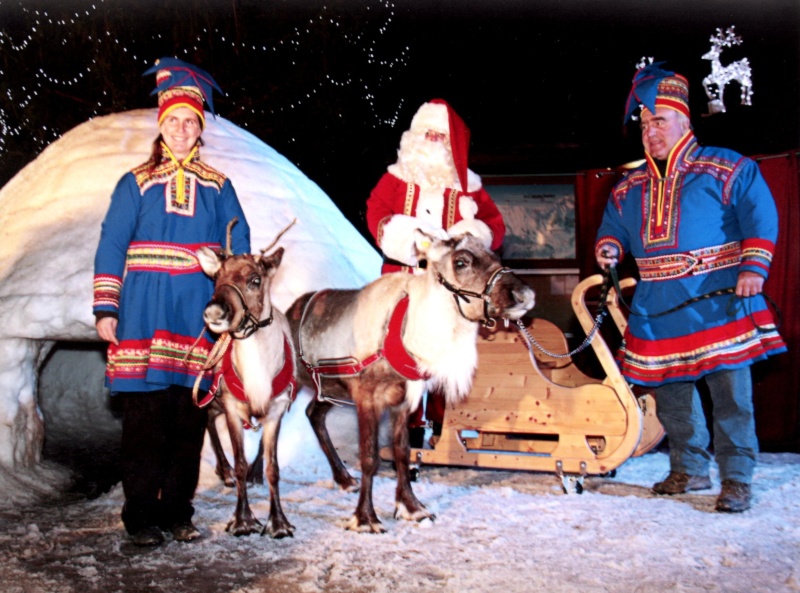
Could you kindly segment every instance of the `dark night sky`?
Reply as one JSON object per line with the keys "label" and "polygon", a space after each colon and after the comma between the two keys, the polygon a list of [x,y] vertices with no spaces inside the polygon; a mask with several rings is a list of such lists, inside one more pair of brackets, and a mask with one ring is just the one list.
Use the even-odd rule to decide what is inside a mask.
{"label": "dark night sky", "polygon": [[[0,0],[0,29],[11,36],[0,39],[0,80],[13,89],[35,82],[38,66],[57,73],[94,62],[86,88],[44,88],[27,111],[0,97],[0,116],[11,122],[27,120],[27,136],[36,136],[38,125],[63,132],[91,116],[85,106],[100,103],[99,113],[153,105],[151,81],[141,80],[141,73],[157,56],[174,55],[200,64],[213,74],[228,95],[215,100],[219,114],[245,127],[288,157],[325,190],[361,231],[363,202],[387,165],[393,161],[400,137],[420,103],[435,97],[446,98],[472,129],[471,168],[481,174],[551,174],[618,165],[642,156],[637,134],[621,125],[623,106],[638,59],[647,55],[690,77],[694,127],[702,143],[728,146],[747,154],[773,153],[800,148],[800,2],[796,0],[613,0],[318,0],[147,0],[136,2],[103,0],[45,1]],[[701,57],[709,48],[709,35],[733,25],[745,43],[722,54],[723,63],[748,56],[753,70],[753,106],[738,106],[738,85],[729,85],[726,96],[728,113],[703,118],[706,99],[700,82],[711,68]],[[39,25],[29,48],[17,53],[9,42],[31,27],[34,9],[55,14],[76,14],[77,25]],[[5,155],[0,151],[1,182],[30,157],[30,150],[9,150],[7,141]],[[103,31],[120,40],[118,46],[98,43]],[[392,67],[377,67],[366,55],[394,62]],[[272,52],[255,51],[262,46],[281,48]],[[328,76],[348,84],[325,84]]]}

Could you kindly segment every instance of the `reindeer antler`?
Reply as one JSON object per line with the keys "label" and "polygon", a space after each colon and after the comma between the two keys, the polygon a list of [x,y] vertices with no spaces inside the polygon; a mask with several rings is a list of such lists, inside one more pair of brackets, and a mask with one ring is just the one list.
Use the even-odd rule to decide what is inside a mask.
{"label": "reindeer antler", "polygon": [[297,222],[297,218],[294,218],[291,223],[290,223],[280,232],[269,246],[261,250],[262,255],[267,252],[273,247],[274,247],[283,235]]}
{"label": "reindeer antler", "polygon": [[235,217],[231,219],[227,226],[226,233],[226,246],[224,251],[225,255],[231,257],[234,255],[232,251],[231,245],[232,239],[231,240],[232,230],[233,226],[238,222],[238,217]]}
{"label": "reindeer antler", "polygon": [[735,26],[733,25],[723,32],[721,28],[716,28],[716,35],[711,36],[710,40],[713,45],[720,48],[725,47],[731,47],[734,45],[742,45],[742,38],[735,34]]}

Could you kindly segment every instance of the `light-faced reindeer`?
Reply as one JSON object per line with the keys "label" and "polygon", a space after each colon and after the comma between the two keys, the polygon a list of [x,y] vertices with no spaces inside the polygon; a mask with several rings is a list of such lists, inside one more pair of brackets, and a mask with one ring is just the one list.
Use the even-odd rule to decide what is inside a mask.
{"label": "light-faced reindeer", "polygon": [[735,32],[735,27],[731,26],[724,33],[720,28],[716,29],[716,34],[710,37],[711,49],[701,58],[711,62],[712,72],[702,80],[702,84],[709,100],[709,110],[711,114],[726,111],[724,100],[724,91],[727,84],[732,81],[737,81],[740,85],[741,105],[751,105],[752,89],[751,68],[746,57],[724,66],[719,59],[724,48],[742,44],[742,39]]}
{"label": "light-faced reindeer", "polygon": [[[235,255],[202,248],[196,253],[204,272],[216,280],[214,293],[204,312],[204,319],[210,330],[221,335],[208,361],[214,364],[214,384],[202,406],[214,397],[224,412],[233,450],[237,503],[233,518],[226,529],[238,536],[260,531],[275,538],[291,536],[294,529],[283,513],[279,495],[279,469],[277,461],[277,440],[282,417],[291,404],[296,392],[294,353],[288,322],[283,314],[272,306],[269,292],[271,280],[280,264],[284,250],[280,247],[268,256],[264,251],[260,257],[249,254]],[[263,426],[262,444],[270,495],[270,514],[266,525],[261,529],[261,524],[252,513],[247,496],[248,463],[245,456],[243,431],[254,419]]]}
{"label": "light-faced reindeer", "polygon": [[476,341],[479,322],[491,323],[492,318],[518,319],[535,304],[533,291],[502,266],[498,258],[471,235],[442,241],[415,230],[418,258],[428,260],[424,274],[386,274],[360,290],[325,290],[301,296],[287,312],[299,358],[298,371],[301,381],[318,392],[305,411],[332,469],[334,481],[344,490],[356,490],[359,482],[350,475],[333,447],[325,423],[326,414],[335,400],[352,400],[357,410],[362,478],[356,511],[346,527],[350,530],[379,533],[385,531],[373,508],[372,485],[378,466],[378,426],[383,411],[389,408],[397,477],[395,516],[411,521],[434,517],[411,491],[409,468],[408,414],[419,405],[426,385],[442,387],[449,401],[459,400],[469,393],[477,361]]}

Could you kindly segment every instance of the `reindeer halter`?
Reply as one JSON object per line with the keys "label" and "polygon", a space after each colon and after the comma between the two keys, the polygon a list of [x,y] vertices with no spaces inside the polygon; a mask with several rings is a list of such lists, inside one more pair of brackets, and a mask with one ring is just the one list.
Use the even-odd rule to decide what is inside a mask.
{"label": "reindeer halter", "polygon": [[502,275],[513,272],[511,269],[504,267],[498,267],[493,273],[489,280],[488,280],[482,293],[467,290],[456,286],[447,281],[442,274],[437,272],[437,279],[442,286],[452,293],[459,312],[463,318],[469,321],[475,321],[468,318],[463,312],[460,299],[466,303],[470,303],[470,297],[481,299],[484,305],[483,314],[484,318],[478,321],[484,326],[488,328],[493,328],[496,324],[496,320],[489,315],[489,307],[491,303],[490,294],[495,285]]}

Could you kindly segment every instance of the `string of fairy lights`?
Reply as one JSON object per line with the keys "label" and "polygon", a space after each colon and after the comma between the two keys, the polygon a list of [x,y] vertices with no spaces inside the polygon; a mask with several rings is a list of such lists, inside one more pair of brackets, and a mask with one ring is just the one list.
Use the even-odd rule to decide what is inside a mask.
{"label": "string of fairy lights", "polygon": [[[148,36],[125,30],[102,30],[99,24],[111,14],[119,18],[119,0],[87,0],[87,5],[66,15],[53,10],[29,8],[24,0],[17,0],[16,4],[0,1],[0,10],[13,12],[14,19],[0,18],[0,79],[3,83],[0,93],[0,157],[20,138],[34,141],[37,153],[68,130],[42,124],[32,115],[39,106],[54,95],[65,96],[88,108],[88,118],[108,113],[111,93],[102,83],[109,54],[113,55],[119,69],[141,73],[152,65],[154,48],[165,44],[166,33],[155,30]],[[252,39],[235,39],[219,27],[207,26],[172,54],[190,62],[192,56],[213,46],[216,52],[221,48],[265,71],[265,78],[276,63],[288,68],[298,68],[307,63],[309,49],[314,47],[322,29],[335,36],[337,48],[347,51],[346,64],[337,63],[334,56],[327,56],[327,64],[335,64],[317,76],[305,77],[303,87],[288,94],[283,90],[266,105],[247,100],[250,89],[245,85],[225,92],[230,107],[243,121],[234,122],[247,128],[251,118],[279,117],[283,114],[301,112],[321,96],[336,90],[361,91],[363,120],[375,127],[396,125],[403,107],[402,97],[387,105],[385,95],[379,105],[380,88],[392,82],[408,64],[412,50],[407,44],[388,39],[394,17],[393,0],[363,0],[362,7],[369,9],[370,19],[355,27],[349,26],[334,8],[323,5],[305,22],[274,33],[275,38],[268,42],[249,34]],[[58,56],[54,64],[46,60],[54,52],[74,52],[78,51],[72,60]],[[125,103],[124,92],[116,100]],[[18,68],[28,68],[24,75]]]}

